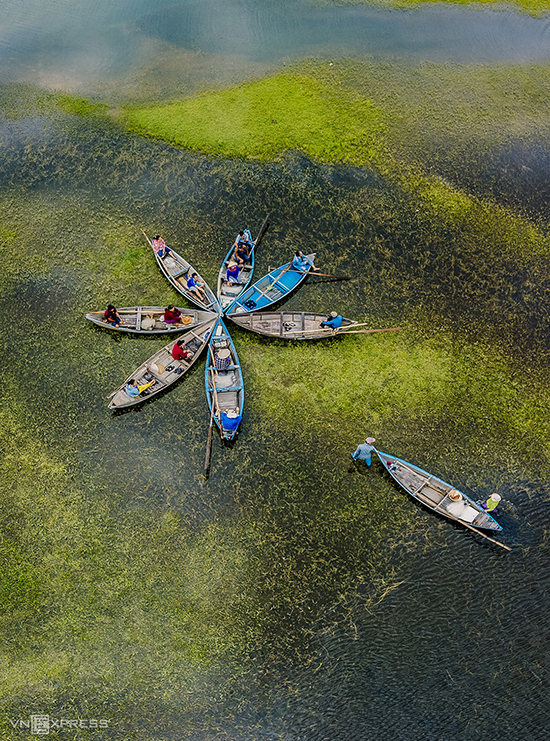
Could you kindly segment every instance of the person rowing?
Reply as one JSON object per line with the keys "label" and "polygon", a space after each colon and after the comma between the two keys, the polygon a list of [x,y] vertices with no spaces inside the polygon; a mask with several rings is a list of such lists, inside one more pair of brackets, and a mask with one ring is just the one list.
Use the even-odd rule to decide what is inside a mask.
{"label": "person rowing", "polygon": [[343,322],[343,316],[338,314],[334,311],[332,311],[326,320],[322,321],[319,326],[323,328],[337,329],[341,327]]}
{"label": "person rowing", "polygon": [[315,267],[312,260],[304,255],[302,251],[297,250],[293,258],[291,268],[300,272],[307,272],[310,270],[318,272],[319,268]]}
{"label": "person rowing", "polygon": [[152,239],[151,244],[156,255],[160,258],[167,256],[171,251],[169,247],[168,248],[163,239],[158,235]]}

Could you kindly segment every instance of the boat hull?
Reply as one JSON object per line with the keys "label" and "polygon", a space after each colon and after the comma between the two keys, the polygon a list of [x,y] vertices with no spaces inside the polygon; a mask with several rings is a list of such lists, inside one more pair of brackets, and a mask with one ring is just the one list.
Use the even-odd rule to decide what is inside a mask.
{"label": "boat hull", "polygon": [[[179,338],[174,340],[158,351],[138,367],[111,396],[111,400],[108,406],[112,410],[119,410],[134,406],[156,395],[180,380],[198,359],[206,347],[217,320],[217,315],[215,317],[195,328],[188,330]],[[192,357],[185,361],[172,359],[172,350],[175,343],[184,339],[184,347],[194,353]],[[137,381],[138,386],[145,385],[154,379],[155,384],[138,396],[130,397],[125,390],[127,383],[132,379]]]}
{"label": "boat hull", "polygon": [[[244,405],[244,386],[240,362],[233,342],[221,318],[220,317],[209,342],[205,373],[205,384],[207,400],[211,413],[223,439],[229,441],[234,439],[239,429],[231,430],[224,428],[221,417],[222,413],[235,412],[238,416],[242,416]],[[229,366],[225,369],[216,368],[215,358],[217,349],[224,349],[229,350],[230,356]]]}
{"label": "boat hull", "polygon": [[453,521],[483,530],[501,531],[502,527],[476,502],[463,493],[457,490],[450,484],[406,461],[379,451],[375,451],[384,467],[396,482],[415,499],[431,510]]}
{"label": "boat hull", "polygon": [[[290,340],[319,340],[336,336],[341,333],[339,329],[335,330],[331,328],[321,328],[319,324],[327,319],[327,314],[317,314],[302,312],[286,312],[252,312],[240,315],[236,314],[231,315],[230,319],[239,326],[256,333],[275,338]],[[340,329],[353,326],[356,322],[345,318]]]}
{"label": "boat hull", "polygon": [[[226,315],[232,318],[233,315],[238,315],[265,310],[287,297],[306,279],[309,274],[310,270],[304,272],[291,268],[291,262],[275,269],[262,278],[244,291],[239,298],[232,303],[226,311]],[[314,253],[306,256],[309,260],[313,261],[315,257]]]}
{"label": "boat hull", "polygon": [[[188,321],[185,325],[176,326],[163,322],[165,307],[140,306],[142,307],[124,307],[118,310],[124,324],[114,327],[105,320],[103,311],[86,313],[86,319],[99,326],[116,332],[149,335],[169,334],[175,332],[182,332],[197,326],[211,319],[216,318],[217,314],[203,310],[189,309],[178,307],[182,315],[180,319]],[[149,318],[153,319],[153,322],[146,322],[147,329],[143,328],[142,321]]]}

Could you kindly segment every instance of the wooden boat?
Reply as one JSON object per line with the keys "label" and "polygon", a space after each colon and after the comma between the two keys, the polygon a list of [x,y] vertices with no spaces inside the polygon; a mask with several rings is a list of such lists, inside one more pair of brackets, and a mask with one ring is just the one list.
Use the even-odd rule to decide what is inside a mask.
{"label": "wooden boat", "polygon": [[[231,317],[235,314],[249,313],[266,309],[286,297],[300,285],[309,274],[309,270],[304,272],[292,268],[292,263],[290,262],[273,270],[244,291],[226,310],[226,315]],[[315,253],[306,256],[309,260],[314,261]]]}
{"label": "wooden boat", "polygon": [[501,526],[477,503],[451,485],[408,462],[376,450],[377,455],[386,469],[399,485],[407,491],[410,495],[433,511],[468,527],[496,531],[502,530]]}
{"label": "wooden boat", "polygon": [[237,430],[228,428],[229,421],[228,416],[240,422],[242,415],[244,403],[244,388],[240,362],[232,340],[221,318],[220,317],[210,340],[205,372],[205,383],[207,399],[211,413],[220,431],[222,439],[231,440],[236,436]]}
{"label": "wooden boat", "polygon": [[251,262],[241,267],[239,273],[239,281],[230,284],[227,280],[226,274],[229,262],[235,261],[235,245],[233,244],[229,250],[222,264],[218,278],[217,293],[219,303],[224,312],[247,287],[251,281],[254,269],[256,248],[257,248],[268,226],[268,213],[261,227],[255,240],[253,241],[249,230],[245,228],[244,232],[248,239],[252,243],[251,258]]}
{"label": "wooden boat", "polygon": [[176,307],[181,311],[183,326],[175,326],[171,324],[166,324],[163,320],[165,308],[147,306],[143,307],[125,307],[117,310],[124,323],[116,328],[105,320],[103,311],[86,313],[86,318],[98,326],[119,332],[149,335],[164,334],[175,332],[181,332],[192,328],[218,316],[214,313],[202,310],[190,309]]}
{"label": "wooden boat", "polygon": [[[169,253],[163,257],[159,257],[152,247],[152,243],[148,236],[143,232],[152,249],[159,267],[161,271],[176,290],[192,303],[202,309],[219,314],[221,313],[221,309],[216,297],[211,289],[199,273],[181,256],[171,248]],[[207,298],[204,302],[194,293],[187,286],[187,280],[192,274],[196,274],[203,284],[203,290]]]}
{"label": "wooden boat", "polygon": [[[215,316],[194,329],[188,330],[180,337],[172,341],[139,366],[111,396],[111,400],[108,406],[112,410],[122,409],[138,404],[162,391],[180,379],[195,363],[207,345],[219,316]],[[186,360],[173,360],[172,355],[172,349],[175,343],[184,339],[184,349],[190,350],[194,355]],[[136,380],[138,386],[146,385],[154,381],[153,385],[144,390],[139,396],[131,397],[125,391],[126,384],[132,379]]]}
{"label": "wooden boat", "polygon": [[353,326],[357,322],[344,318],[341,328],[335,330],[329,327],[321,328],[319,324],[327,319],[327,314],[317,314],[301,312],[281,311],[283,312],[253,312],[241,315],[235,314],[230,317],[233,322],[246,329],[266,336],[294,340],[318,340],[339,335],[344,328]]}

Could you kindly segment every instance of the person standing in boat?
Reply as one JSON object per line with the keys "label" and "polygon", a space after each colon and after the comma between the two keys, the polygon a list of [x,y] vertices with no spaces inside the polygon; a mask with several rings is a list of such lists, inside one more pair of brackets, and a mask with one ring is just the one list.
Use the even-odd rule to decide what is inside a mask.
{"label": "person standing in boat", "polygon": [[207,304],[207,298],[205,293],[203,289],[204,284],[198,277],[197,273],[192,273],[189,277],[187,281],[187,286],[188,290],[195,294],[202,303]]}
{"label": "person standing in boat", "polygon": [[494,514],[498,514],[496,508],[501,500],[501,496],[497,493],[493,493],[482,506],[487,512],[491,512]]}
{"label": "person standing in boat", "polygon": [[181,321],[181,311],[172,305],[169,305],[165,310],[163,317],[163,321],[167,324],[172,324],[176,326],[183,326],[183,323]]}
{"label": "person standing in boat", "polygon": [[291,267],[296,270],[303,272],[307,272],[310,270],[318,272],[319,268],[315,267],[312,260],[305,256],[301,250],[297,250],[293,258]]}
{"label": "person standing in boat", "polygon": [[352,458],[356,461],[364,461],[367,467],[371,467],[371,453],[375,450],[374,446],[375,438],[367,437],[364,443],[360,444],[352,455]]}
{"label": "person standing in boat", "polygon": [[162,258],[169,254],[171,250],[167,246],[162,238],[158,235],[153,238],[151,243],[154,250],[158,257]]}
{"label": "person standing in boat", "polygon": [[326,328],[337,329],[341,327],[343,322],[343,316],[337,314],[334,310],[327,318],[327,319],[320,323],[320,328]]}
{"label": "person standing in boat", "polygon": [[123,324],[123,322],[118,311],[114,305],[109,304],[107,308],[104,313],[104,322],[108,323],[114,327],[118,327],[118,326]]}

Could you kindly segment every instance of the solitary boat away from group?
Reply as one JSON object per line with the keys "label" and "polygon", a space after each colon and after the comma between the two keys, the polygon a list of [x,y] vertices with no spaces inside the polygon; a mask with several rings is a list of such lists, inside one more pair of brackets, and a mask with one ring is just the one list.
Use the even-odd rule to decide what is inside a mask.
{"label": "solitary boat away from group", "polygon": [[199,325],[211,319],[215,319],[217,314],[207,311],[177,307],[181,313],[180,320],[182,324],[178,326],[165,323],[163,319],[165,308],[147,306],[143,307],[125,307],[118,310],[124,324],[115,327],[105,320],[103,311],[86,313],[86,318],[98,326],[120,332],[149,335],[164,334],[175,332],[181,332]]}
{"label": "solitary boat away from group", "polygon": [[[200,356],[210,338],[218,317],[217,315],[198,327],[187,331],[179,338],[171,342],[160,350],[139,366],[111,396],[109,409],[113,410],[125,408],[138,404],[160,392],[180,379],[192,366]],[[193,355],[185,360],[174,360],[172,356],[172,350],[175,343],[184,340],[183,349],[190,351]],[[130,380],[135,380],[139,388],[155,382],[137,396],[133,397],[129,396],[125,389]]]}
{"label": "solitary boat away from group", "polygon": [[221,318],[220,317],[210,341],[205,373],[205,383],[207,399],[211,413],[220,431],[221,437],[226,440],[232,440],[235,436],[242,417],[244,402],[244,386],[240,363],[234,344]]}
{"label": "solitary boat away from group", "polygon": [[[152,243],[148,236],[143,232],[148,242],[152,248],[158,265],[161,271],[176,290],[191,302],[203,309],[219,314],[221,309],[216,297],[211,289],[206,282],[194,268],[181,256],[171,248],[169,253],[160,258],[153,248]],[[194,273],[202,284],[202,289],[206,296],[205,302],[194,292],[188,288],[187,281]]]}
{"label": "solitary boat away from group", "polygon": [[410,495],[433,511],[468,527],[496,531],[502,530],[501,526],[477,503],[451,485],[408,462],[381,452],[375,451],[388,472]]}
{"label": "solitary boat away from group", "polygon": [[[309,270],[303,271],[292,268],[291,262],[273,270],[251,286],[245,291],[228,307],[226,314],[232,318],[234,314],[239,314],[266,309],[281,300],[288,295],[302,283],[309,274]],[[312,262],[315,257],[315,253],[305,256]]]}
{"label": "solitary boat away from group", "polygon": [[346,328],[352,327],[357,322],[344,318],[340,329],[334,329],[330,327],[321,328],[319,324],[327,319],[327,314],[317,314],[301,312],[254,312],[240,315],[236,313],[230,317],[233,322],[246,329],[270,337],[295,340],[308,340],[321,339],[337,335]]}
{"label": "solitary boat away from group", "polygon": [[251,257],[250,262],[240,267],[238,282],[229,282],[227,279],[227,269],[230,262],[235,261],[235,245],[233,244],[229,250],[222,264],[218,278],[217,294],[219,302],[224,312],[247,287],[251,281],[254,269],[256,248],[257,248],[268,226],[268,213],[261,227],[255,240],[253,242],[249,229],[244,230],[249,241],[252,242]]}

